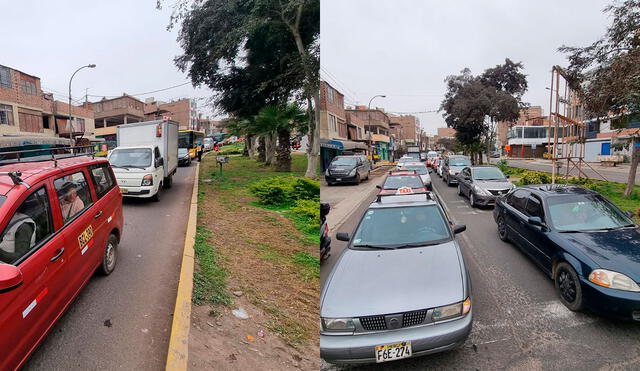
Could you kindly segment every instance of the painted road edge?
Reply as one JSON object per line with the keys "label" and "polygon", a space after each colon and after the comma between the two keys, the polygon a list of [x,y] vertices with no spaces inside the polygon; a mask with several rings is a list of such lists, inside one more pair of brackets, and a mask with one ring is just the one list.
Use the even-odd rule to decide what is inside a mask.
{"label": "painted road edge", "polygon": [[196,167],[188,220],[182,259],[177,293],[166,364],[166,370],[170,371],[179,370],[187,370],[188,366],[188,352],[190,323],[193,282],[194,264],[194,247],[196,230],[197,214],[199,171],[200,163],[196,163]]}

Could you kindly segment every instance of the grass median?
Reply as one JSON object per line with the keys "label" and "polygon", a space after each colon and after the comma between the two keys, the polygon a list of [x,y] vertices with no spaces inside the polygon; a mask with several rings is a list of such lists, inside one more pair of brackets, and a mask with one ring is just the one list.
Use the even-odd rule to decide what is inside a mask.
{"label": "grass median", "polygon": [[230,288],[242,290],[251,302],[269,315],[269,321],[263,325],[279,335],[292,346],[317,344],[317,327],[319,292],[319,253],[318,249],[319,221],[315,220],[312,208],[319,209],[319,204],[311,200],[291,200],[275,205],[264,205],[252,191],[252,185],[273,178],[285,178],[295,182],[303,177],[306,167],[306,155],[293,153],[292,158],[292,171],[288,173],[276,173],[274,168],[242,156],[231,156],[221,171],[213,155],[205,157],[202,161],[200,169],[198,228],[196,238],[196,271],[194,275],[194,305],[212,305],[214,313],[216,306],[230,305],[234,296],[229,294]]}

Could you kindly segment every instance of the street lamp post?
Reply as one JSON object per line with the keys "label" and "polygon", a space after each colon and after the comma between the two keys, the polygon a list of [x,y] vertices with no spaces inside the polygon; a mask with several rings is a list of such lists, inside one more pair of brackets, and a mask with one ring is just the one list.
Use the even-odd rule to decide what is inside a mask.
{"label": "street lamp post", "polygon": [[[371,130],[371,105],[372,101],[377,97],[386,98],[386,95],[374,95],[370,100],[368,104],[368,122],[369,130]],[[371,131],[369,133],[369,146],[371,149],[371,141],[372,143],[371,136]],[[372,152],[372,160],[374,160],[374,157]]]}
{"label": "street lamp post", "polygon": [[71,106],[72,102],[71,89],[72,80],[76,73],[80,71],[81,69],[86,68],[95,68],[97,64],[88,64],[77,69],[72,75],[69,82],[69,119],[70,137],[72,146],[75,146],[74,137],[74,131],[72,121],[72,110]]}

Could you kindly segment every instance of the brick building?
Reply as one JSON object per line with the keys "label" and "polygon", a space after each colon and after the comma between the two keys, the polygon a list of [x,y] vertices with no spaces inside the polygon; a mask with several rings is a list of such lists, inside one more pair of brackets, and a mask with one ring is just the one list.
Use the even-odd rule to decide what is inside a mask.
{"label": "brick building", "polygon": [[455,129],[446,127],[442,127],[437,129],[437,136],[439,139],[444,138],[454,138],[456,133]]}
{"label": "brick building", "polygon": [[367,106],[356,106],[355,109],[347,109],[346,112],[364,123],[365,133],[368,137],[371,147],[372,158],[376,161],[380,160],[385,161],[390,159],[390,150],[393,150],[393,144],[390,135],[391,126],[389,117],[382,108],[376,108],[368,109]]}
{"label": "brick building", "polygon": [[94,134],[94,115],[92,111],[83,107],[71,106],[72,125],[69,124],[69,104],[53,100],[53,95],[42,91],[40,78],[15,69],[0,65],[0,136],[58,137],[69,137],[72,130],[74,136],[81,136],[89,138]]}
{"label": "brick building", "polygon": [[402,136],[398,138],[408,145],[414,145],[418,143],[420,139],[420,132],[421,132],[419,120],[416,116],[410,115],[402,115],[398,116],[394,115],[389,115],[390,123],[400,125],[402,129]]}
{"label": "brick building", "polygon": [[178,122],[181,130],[187,129],[198,130],[198,123],[200,118],[197,112],[197,106],[196,101],[189,98],[185,98],[170,102],[157,101],[153,98],[148,98],[144,104],[144,113],[145,119],[150,120],[167,118]]}
{"label": "brick building", "polygon": [[344,105],[344,95],[338,91],[326,82],[321,80],[320,85],[320,138],[330,139],[345,140],[348,138],[347,128]]}
{"label": "brick building", "polygon": [[84,105],[94,111],[96,126],[96,135],[100,137],[114,136],[118,125],[145,121],[144,112],[144,103],[136,98],[125,94],[123,96],[109,99],[104,98],[97,102],[91,102]]}

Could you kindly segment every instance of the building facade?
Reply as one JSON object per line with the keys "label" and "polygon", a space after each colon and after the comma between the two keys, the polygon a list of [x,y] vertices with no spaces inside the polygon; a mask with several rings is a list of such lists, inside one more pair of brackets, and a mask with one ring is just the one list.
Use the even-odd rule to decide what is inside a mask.
{"label": "building facade", "polygon": [[189,98],[185,98],[170,102],[157,101],[153,98],[148,98],[144,104],[144,115],[147,120],[161,119],[165,118],[170,119],[179,123],[179,128],[182,130],[190,129],[191,130],[198,130],[200,119],[197,110],[197,104],[195,100]]}
{"label": "building facade", "polygon": [[[72,106],[54,99],[52,94],[43,92],[39,77],[27,74],[15,69],[0,65],[0,136],[27,136],[36,138],[55,137],[79,137],[92,138],[94,131],[94,115],[92,111],[84,107]],[[70,115],[69,108],[71,108],[71,122],[69,119]],[[40,142],[44,143],[44,138]]]}

